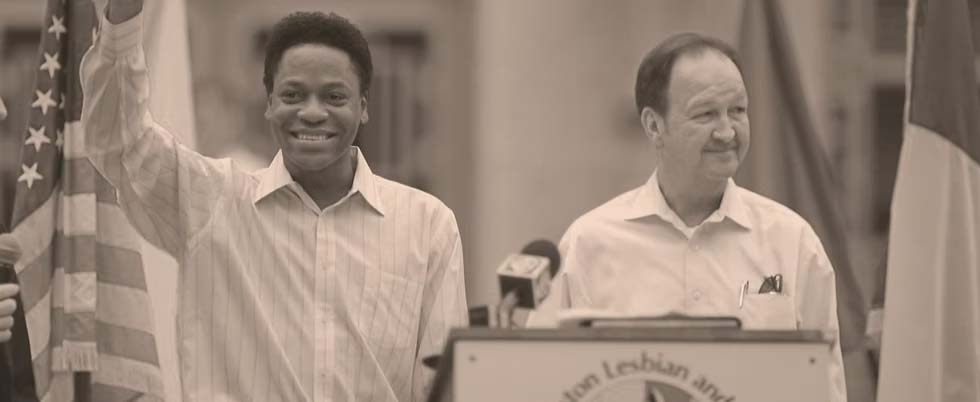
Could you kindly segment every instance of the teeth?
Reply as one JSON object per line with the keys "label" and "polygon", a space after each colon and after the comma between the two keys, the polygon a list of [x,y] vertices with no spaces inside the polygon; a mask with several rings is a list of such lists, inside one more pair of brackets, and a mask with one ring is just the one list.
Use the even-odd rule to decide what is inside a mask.
{"label": "teeth", "polygon": [[301,140],[310,141],[320,141],[325,140],[329,137],[325,135],[318,135],[300,134],[296,134],[296,137]]}

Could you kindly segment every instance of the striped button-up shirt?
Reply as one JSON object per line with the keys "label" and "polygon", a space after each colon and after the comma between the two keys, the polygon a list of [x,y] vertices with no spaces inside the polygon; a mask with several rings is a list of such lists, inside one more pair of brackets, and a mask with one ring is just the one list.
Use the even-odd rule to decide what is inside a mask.
{"label": "striped button-up shirt", "polygon": [[175,256],[179,263],[177,340],[184,401],[422,401],[433,373],[421,364],[423,357],[440,352],[449,328],[467,324],[461,246],[454,214],[434,196],[374,175],[358,150],[353,188],[339,202],[321,210],[285,169],[280,153],[267,169],[248,174],[231,161],[206,158],[185,147],[152,120],[147,105],[149,86],[141,39],[142,16],[117,25],[105,24],[103,32],[83,62],[84,116],[87,152],[100,171],[117,187],[121,205],[140,232],[150,241]]}

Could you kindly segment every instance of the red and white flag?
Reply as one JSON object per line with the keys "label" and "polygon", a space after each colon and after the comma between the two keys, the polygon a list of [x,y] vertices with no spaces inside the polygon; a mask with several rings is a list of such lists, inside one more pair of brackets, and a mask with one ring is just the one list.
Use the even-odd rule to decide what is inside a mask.
{"label": "red and white flag", "polygon": [[970,8],[966,0],[912,0],[909,6],[909,23],[905,129],[892,206],[878,401],[917,401],[974,402],[980,400],[980,111],[975,74],[975,56]]}

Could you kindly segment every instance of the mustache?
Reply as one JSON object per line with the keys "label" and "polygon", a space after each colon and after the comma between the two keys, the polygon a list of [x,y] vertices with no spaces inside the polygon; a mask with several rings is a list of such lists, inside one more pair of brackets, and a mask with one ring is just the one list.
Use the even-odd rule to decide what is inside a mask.
{"label": "mustache", "polygon": [[715,142],[707,144],[703,149],[704,151],[711,152],[720,152],[733,150],[737,150],[739,147],[739,143],[736,141],[730,141],[732,142],[725,143]]}

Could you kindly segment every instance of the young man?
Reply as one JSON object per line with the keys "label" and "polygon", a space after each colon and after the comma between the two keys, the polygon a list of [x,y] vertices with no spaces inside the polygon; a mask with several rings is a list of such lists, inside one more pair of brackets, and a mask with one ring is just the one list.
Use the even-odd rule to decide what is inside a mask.
{"label": "young man", "polygon": [[359,149],[352,145],[360,125],[368,121],[367,98],[373,68],[367,43],[357,27],[336,14],[293,13],[274,26],[267,46],[264,82],[268,92],[266,118],[281,149],[269,167],[254,173],[244,172],[230,161],[206,158],[185,147],[151,119],[147,104],[149,84],[140,40],[142,0],[110,0],[102,33],[82,64],[88,156],[118,190],[120,205],[145,237],[176,257],[180,265],[177,338],[184,401],[266,400],[299,401],[420,401],[432,374],[421,367],[422,357],[439,352],[450,327],[467,324],[461,248],[454,214],[435,197],[372,174]]}
{"label": "young man", "polygon": [[[667,39],[646,56],[639,69],[635,89],[636,103],[644,131],[655,145],[661,161],[646,184],[619,196],[580,217],[569,227],[560,244],[564,267],[544,308],[531,318],[531,326],[546,325],[557,310],[580,307],[604,309],[633,314],[657,315],[675,312],[689,315],[738,317],[747,329],[816,329],[838,334],[834,271],[818,238],[808,223],[790,209],[736,185],[732,178],[749,147],[748,97],[733,48],[719,40],[695,34],[680,34]],[[835,340],[830,371],[832,401],[846,401],[840,346]]]}

